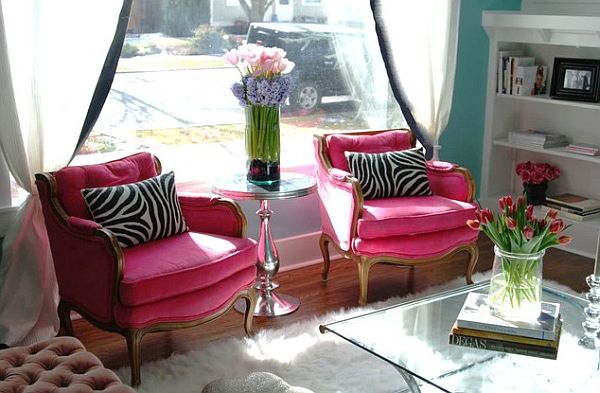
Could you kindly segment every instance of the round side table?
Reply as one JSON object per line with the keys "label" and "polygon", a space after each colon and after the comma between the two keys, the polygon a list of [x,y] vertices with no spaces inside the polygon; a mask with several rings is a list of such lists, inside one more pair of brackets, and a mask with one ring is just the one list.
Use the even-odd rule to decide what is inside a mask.
{"label": "round side table", "polygon": [[[282,173],[280,182],[270,185],[258,185],[248,182],[245,175],[240,175],[228,180],[214,184],[213,190],[216,194],[229,198],[239,200],[260,200],[260,209],[256,212],[261,221],[258,244],[257,269],[257,276],[254,286],[258,291],[257,305],[254,311],[254,316],[265,316],[269,317],[285,315],[296,311],[300,304],[299,299],[286,294],[278,294],[274,291],[279,285],[272,280],[279,268],[280,263],[277,250],[273,240],[269,223],[273,212],[269,208],[269,201],[297,198],[311,194],[316,190],[316,182],[314,178],[306,175],[291,173]],[[243,312],[245,308],[245,302],[240,302],[235,305],[236,310]]]}

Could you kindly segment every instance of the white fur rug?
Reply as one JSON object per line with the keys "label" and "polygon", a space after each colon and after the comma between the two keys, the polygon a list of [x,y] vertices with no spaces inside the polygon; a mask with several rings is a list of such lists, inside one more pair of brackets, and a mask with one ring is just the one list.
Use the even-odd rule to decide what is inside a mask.
{"label": "white fur rug", "polygon": [[[279,376],[292,385],[305,387],[319,393],[357,392],[396,392],[404,390],[405,384],[396,370],[385,362],[352,345],[332,334],[321,334],[318,330],[319,324],[336,321],[349,316],[432,293],[462,286],[465,280],[461,278],[441,286],[429,288],[426,292],[403,298],[393,298],[367,307],[342,310],[276,330],[262,330],[252,338],[235,337],[213,342],[199,349],[183,354],[175,354],[166,359],[142,365],[142,384],[137,391],[141,393],[176,392],[181,393],[199,393],[205,384],[219,378],[245,375],[255,371],[269,371]],[[466,392],[478,392],[539,391],[541,375],[531,375],[526,371],[528,362],[547,362],[549,368],[556,369],[553,389],[544,392],[587,392],[596,391],[600,385],[600,371],[594,381],[588,381],[580,374],[585,367],[580,367],[585,363],[593,363],[594,359],[578,359],[577,366],[568,372],[569,362],[559,362],[562,356],[556,361],[552,361],[519,356],[516,364],[515,357],[497,359],[469,372],[488,376],[483,384],[478,381],[476,389],[462,376],[458,382],[448,378],[449,386],[456,386]],[[129,381],[129,368],[124,368],[117,371],[122,380]],[[546,284],[570,291],[559,283],[545,282]],[[478,281],[486,279],[486,275],[476,274],[473,280]],[[561,350],[566,339],[572,341],[578,338],[562,336]],[[514,378],[498,380],[494,377],[505,374]],[[423,392],[431,391],[424,387]]]}

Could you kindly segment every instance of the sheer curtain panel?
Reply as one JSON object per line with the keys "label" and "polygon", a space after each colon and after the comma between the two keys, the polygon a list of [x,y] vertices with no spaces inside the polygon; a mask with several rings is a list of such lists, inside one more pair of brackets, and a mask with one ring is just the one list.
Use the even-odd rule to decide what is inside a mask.
{"label": "sheer curtain panel", "polygon": [[67,164],[77,144],[91,100],[116,29],[123,0],[112,0],[91,2],[74,0],[0,0],[0,120],[0,145],[8,166],[17,183],[30,194],[19,210],[4,239],[2,260],[0,266],[0,342],[11,345],[32,343],[55,335],[58,329],[56,309],[58,296],[56,280],[39,200],[33,178],[35,173],[59,168]]}
{"label": "sheer curtain panel", "polygon": [[427,148],[428,156],[437,159],[441,146],[437,143],[447,124],[451,109],[455,74],[460,7],[460,0],[422,0],[418,1],[370,0],[378,36],[380,47],[394,94],[410,127],[415,131],[420,142]]}

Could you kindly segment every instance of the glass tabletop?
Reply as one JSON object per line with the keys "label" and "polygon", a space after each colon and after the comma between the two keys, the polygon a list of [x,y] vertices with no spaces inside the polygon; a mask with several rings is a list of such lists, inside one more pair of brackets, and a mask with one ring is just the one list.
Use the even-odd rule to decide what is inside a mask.
{"label": "glass tabletop", "polygon": [[448,335],[469,291],[487,293],[489,286],[488,281],[445,292],[321,326],[320,331],[333,333],[390,364],[406,374],[412,375],[422,391],[447,392],[499,392],[504,391],[527,392],[578,392],[597,391],[600,382],[599,351],[584,349],[576,343],[582,334],[583,310],[588,301],[549,287],[543,287],[543,300],[560,303],[563,328],[559,345],[558,358],[554,360],[468,348],[449,344]]}
{"label": "glass tabletop", "polygon": [[245,175],[238,175],[226,180],[215,183],[213,187],[213,191],[222,196],[234,199],[243,200],[274,200],[295,198],[305,196],[310,194],[316,190],[316,182],[314,177],[297,173],[283,172],[279,182],[269,185],[259,185],[248,182]]}

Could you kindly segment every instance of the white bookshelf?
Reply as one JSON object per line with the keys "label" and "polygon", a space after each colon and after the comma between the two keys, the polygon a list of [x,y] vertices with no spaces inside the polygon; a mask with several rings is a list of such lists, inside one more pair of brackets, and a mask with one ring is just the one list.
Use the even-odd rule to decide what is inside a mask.
{"label": "white bookshelf", "polygon": [[[541,149],[508,142],[508,132],[534,129],[564,134],[570,142],[581,142],[600,145],[600,103],[561,100],[553,99],[547,96],[519,96],[496,93],[497,54],[499,50],[521,49],[526,56],[535,56],[536,64],[548,66],[547,91],[550,91],[552,70],[555,57],[588,58],[600,59],[600,16],[579,16],[528,14],[516,12],[483,11],[482,24],[489,38],[488,76],[480,201],[485,206],[496,207],[498,198],[509,193],[515,197],[521,194],[523,187],[514,171],[517,163],[522,161],[545,162],[561,168],[561,177],[549,183],[548,195],[567,192],[600,199],[600,157],[581,155],[565,151],[563,147]],[[595,256],[597,239],[600,228],[600,218],[596,217],[581,222],[565,219],[571,225],[567,231],[575,238],[567,250],[590,257]]]}

